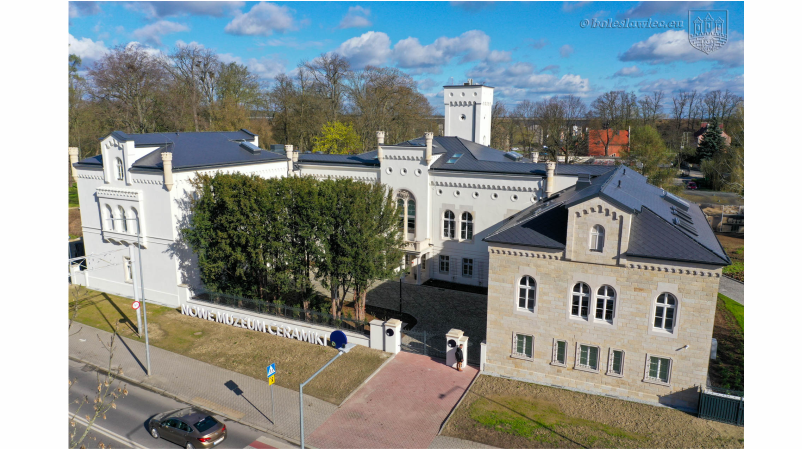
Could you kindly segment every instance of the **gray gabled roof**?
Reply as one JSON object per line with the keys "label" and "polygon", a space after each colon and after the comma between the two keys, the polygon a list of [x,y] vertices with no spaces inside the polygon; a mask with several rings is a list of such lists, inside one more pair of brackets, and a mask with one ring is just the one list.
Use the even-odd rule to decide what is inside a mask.
{"label": "gray gabled roof", "polygon": [[302,163],[342,165],[353,165],[376,166],[380,165],[376,158],[377,150],[355,155],[335,154],[302,153],[298,155],[298,163]]}
{"label": "gray gabled roof", "polygon": [[[255,135],[246,129],[232,132],[197,132],[130,134],[119,131],[115,131],[109,134],[118,140],[127,142],[134,141],[135,147],[154,147],[152,151],[132,163],[133,169],[150,169],[163,170],[161,152],[172,152],[172,166],[175,171],[220,166],[242,165],[287,160],[286,156],[268,151],[253,152],[240,144],[244,142],[254,142]],[[102,156],[97,156],[78,162],[83,165],[102,165]]]}
{"label": "gray gabled roof", "polygon": [[[669,196],[661,189],[646,182],[646,178],[628,167],[620,166],[612,171],[592,179],[589,184],[572,186],[521,211],[484,239],[489,242],[548,248],[564,248],[567,231],[567,215],[569,207],[595,197],[600,197],[633,214],[627,256],[702,263],[716,265],[730,265],[730,260],[715,236],[699,206]],[[555,227],[561,227],[562,236],[555,236]],[[564,246],[555,246],[556,241]]]}

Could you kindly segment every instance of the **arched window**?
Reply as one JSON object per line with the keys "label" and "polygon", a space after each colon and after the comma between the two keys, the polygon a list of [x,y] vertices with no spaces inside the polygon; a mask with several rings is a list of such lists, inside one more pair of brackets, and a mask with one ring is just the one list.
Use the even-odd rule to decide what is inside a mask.
{"label": "arched window", "polygon": [[613,322],[615,305],[616,295],[615,290],[611,287],[607,285],[604,285],[598,289],[596,299],[596,311],[595,318],[601,320],[605,320],[611,323]]}
{"label": "arched window", "polygon": [[521,278],[519,285],[518,308],[527,310],[533,313],[536,299],[536,282],[531,276],[525,276]]}
{"label": "arched window", "polygon": [[572,302],[571,315],[573,316],[587,319],[588,315],[590,292],[589,286],[585,283],[579,282],[574,286],[572,296]]}
{"label": "arched window", "polygon": [[133,229],[135,235],[139,235],[140,233],[140,228],[139,217],[137,209],[132,207],[131,209],[132,211],[132,218],[135,220],[132,220],[133,224],[132,231]]}
{"label": "arched window", "polygon": [[444,213],[443,224],[443,238],[451,238],[451,239],[455,238],[455,216],[453,212],[448,210]]}
{"label": "arched window", "polygon": [[106,205],[107,230],[115,230],[114,217],[114,215],[112,209],[109,205]]}
{"label": "arched window", "polygon": [[473,237],[473,218],[471,213],[467,212],[463,212],[461,216],[461,239],[466,240],[471,240]]}
{"label": "arched window", "polygon": [[399,225],[402,232],[403,232],[404,227],[404,223],[405,209],[404,201],[402,198],[398,198],[397,201],[397,206],[399,217]]}
{"label": "arched window", "polygon": [[123,180],[124,178],[124,168],[122,160],[120,158],[116,158],[115,164],[116,166],[117,180]]}
{"label": "arched window", "polygon": [[669,332],[673,332],[676,319],[676,314],[677,300],[671,293],[662,293],[657,297],[655,311],[654,328],[664,330]]}
{"label": "arched window", "polygon": [[590,246],[591,251],[601,252],[603,251],[604,243],[605,232],[604,228],[600,225],[594,225],[591,231]]}
{"label": "arched window", "polygon": [[119,213],[119,217],[121,220],[121,232],[127,233],[128,231],[127,219],[125,211],[125,209],[121,206],[118,207]]}
{"label": "arched window", "polygon": [[408,234],[412,234],[414,238],[415,230],[415,222],[416,208],[416,204],[414,199],[411,198],[407,200],[407,230]]}

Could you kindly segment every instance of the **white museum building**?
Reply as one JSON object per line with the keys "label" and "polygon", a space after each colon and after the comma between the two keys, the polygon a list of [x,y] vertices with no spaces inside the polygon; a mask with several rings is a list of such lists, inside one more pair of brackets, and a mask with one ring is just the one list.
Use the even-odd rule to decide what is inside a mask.
{"label": "white museum building", "polygon": [[77,151],[70,149],[73,175],[77,183],[86,255],[103,254],[108,266],[73,272],[74,281],[90,288],[123,296],[133,296],[128,246],[141,245],[145,299],[160,304],[176,307],[201,286],[193,252],[179,240],[180,229],[187,220],[188,198],[192,191],[191,180],[196,173],[237,172],[268,177],[311,176],[318,178],[350,178],[366,182],[381,182],[392,188],[404,215],[406,282],[420,284],[430,279],[480,286],[488,286],[488,243],[482,240],[504,225],[505,220],[550,194],[574,186],[581,175],[595,177],[610,171],[614,167],[533,163],[512,152],[506,153],[489,147],[493,87],[469,83],[444,87],[445,117],[444,136],[425,135],[408,141],[385,145],[383,132],[377,131],[378,149],[357,155],[338,155],[292,152],[292,145],[286,145],[286,155],[259,149],[257,136],[246,130],[229,132],[127,134],[116,130],[100,140],[101,155],[78,161]]}

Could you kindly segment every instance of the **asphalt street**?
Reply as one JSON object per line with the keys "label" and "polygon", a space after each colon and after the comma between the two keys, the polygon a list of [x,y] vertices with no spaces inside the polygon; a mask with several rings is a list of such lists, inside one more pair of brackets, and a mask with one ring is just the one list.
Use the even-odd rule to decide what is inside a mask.
{"label": "asphalt street", "polygon": [[[87,448],[97,447],[102,441],[106,448],[178,448],[179,446],[163,439],[155,440],[148,432],[147,423],[152,416],[165,411],[188,407],[186,404],[133,385],[127,385],[128,395],[116,401],[117,408],[109,411],[105,420],[101,419],[96,420],[90,432],[90,437],[83,442]],[[280,449],[298,447],[285,441],[263,433],[238,423],[216,416],[214,417],[226,425],[227,437],[217,448],[241,448],[251,447],[263,449],[272,447]],[[94,368],[69,360],[69,379],[78,381],[69,390],[69,418],[79,407],[74,401],[87,395],[92,401],[97,387],[97,373]],[[85,427],[85,417],[91,410],[91,403],[83,406],[76,420],[76,425],[81,433]]]}

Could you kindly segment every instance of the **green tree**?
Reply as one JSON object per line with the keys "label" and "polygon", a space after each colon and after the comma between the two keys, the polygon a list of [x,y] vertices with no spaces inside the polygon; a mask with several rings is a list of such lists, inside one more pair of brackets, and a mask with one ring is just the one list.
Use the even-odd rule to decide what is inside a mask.
{"label": "green tree", "polygon": [[354,130],[351,124],[336,121],[327,123],[321,129],[321,135],[313,138],[313,151],[320,151],[330,154],[357,154],[361,149],[361,145],[359,137]]}
{"label": "green tree", "polygon": [[715,158],[725,147],[726,143],[722,135],[722,130],[720,129],[718,119],[713,117],[707,126],[702,139],[697,148],[696,152],[700,160],[702,161]]}
{"label": "green tree", "polygon": [[629,149],[623,152],[622,157],[629,161],[631,166],[648,178],[648,182],[659,187],[668,187],[675,175],[676,170],[671,166],[676,158],[676,154],[669,150],[657,130],[648,124],[632,128]]}
{"label": "green tree", "polygon": [[331,314],[335,316],[341,316],[344,298],[347,294],[352,284],[353,276],[351,265],[353,250],[348,239],[347,230],[350,222],[356,196],[349,193],[353,190],[355,181],[347,178],[337,180],[325,180],[321,182],[319,190],[320,207],[318,220],[321,251],[317,254],[318,258],[315,260],[316,276],[324,287],[330,290],[331,304]]}

